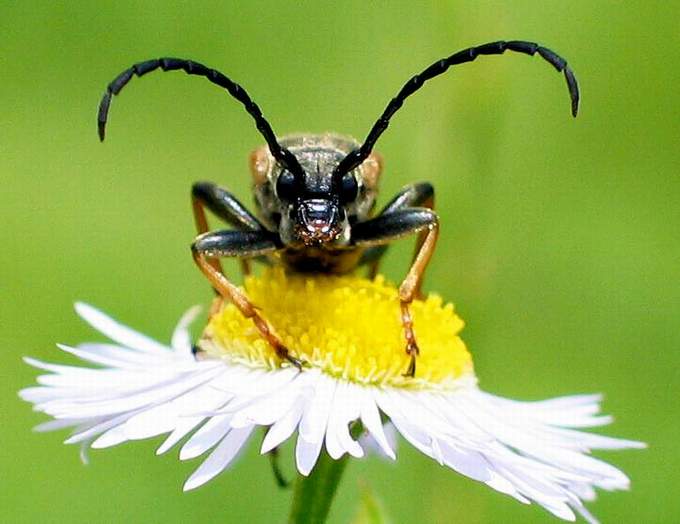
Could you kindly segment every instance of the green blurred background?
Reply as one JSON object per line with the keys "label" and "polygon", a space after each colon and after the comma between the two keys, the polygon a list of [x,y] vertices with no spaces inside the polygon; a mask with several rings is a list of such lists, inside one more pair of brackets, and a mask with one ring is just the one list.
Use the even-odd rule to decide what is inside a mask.
{"label": "green blurred background", "polygon": [[[32,383],[37,372],[20,362],[22,354],[66,362],[53,343],[75,343],[97,337],[72,312],[73,301],[86,300],[164,341],[186,306],[210,301],[210,290],[190,259],[188,248],[194,229],[189,203],[189,184],[202,178],[221,182],[250,203],[247,154],[262,141],[240,106],[208,82],[176,73],[136,78],[112,106],[107,143],[100,145],[95,132],[95,109],[105,86],[116,74],[138,60],[167,55],[190,57],[220,69],[247,87],[279,133],[337,131],[361,137],[408,76],[460,48],[497,39],[527,39],[541,42],[568,57],[584,93],[581,116],[572,120],[564,79],[540,59],[518,55],[485,58],[436,80],[406,104],[378,145],[387,165],[381,192],[383,202],[405,183],[425,179],[435,183],[443,228],[426,286],[455,302],[468,325],[463,335],[473,353],[483,389],[505,396],[527,400],[580,392],[605,392],[605,410],[618,418],[606,433],[648,441],[651,449],[599,455],[623,468],[632,478],[631,493],[603,493],[591,509],[606,522],[672,522],[680,517],[678,431],[680,252],[680,105],[678,101],[680,29],[678,2],[457,2],[417,5],[411,2],[233,2],[5,2],[0,9],[0,175],[1,179],[0,326],[3,353],[0,404],[0,522],[283,522],[291,495],[276,488],[267,462],[253,445],[232,469],[202,489],[182,495],[181,484],[199,462],[179,463],[175,453],[154,457],[157,441],[137,442],[93,454],[90,466],[81,465],[76,448],[62,445],[64,434],[34,434],[30,427],[45,419],[16,397],[17,390]],[[360,482],[367,482],[382,498],[394,522],[547,522],[551,517],[536,506],[527,507],[441,467],[402,443],[396,465],[375,458],[351,463],[332,513],[332,523],[348,522],[355,513]],[[406,242],[391,253],[383,270],[395,281],[402,275],[411,246]],[[291,447],[284,449],[285,467],[292,472]]]}

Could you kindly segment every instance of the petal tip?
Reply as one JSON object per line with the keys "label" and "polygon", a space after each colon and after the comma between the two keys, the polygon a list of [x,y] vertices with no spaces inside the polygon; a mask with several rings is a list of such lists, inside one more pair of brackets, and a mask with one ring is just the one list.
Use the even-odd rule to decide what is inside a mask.
{"label": "petal tip", "polygon": [[97,310],[92,306],[84,302],[80,301],[76,301],[73,305],[75,312],[81,317],[85,317],[90,313]]}

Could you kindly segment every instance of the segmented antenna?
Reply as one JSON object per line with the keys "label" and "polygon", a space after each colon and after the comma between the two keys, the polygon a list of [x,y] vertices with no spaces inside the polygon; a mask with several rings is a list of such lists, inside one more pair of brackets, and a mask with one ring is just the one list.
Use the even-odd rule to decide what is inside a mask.
{"label": "segmented antenna", "polygon": [[189,60],[174,58],[160,58],[137,63],[121,73],[108,85],[100,103],[98,113],[98,129],[100,140],[103,141],[105,137],[105,131],[110,103],[113,95],[118,95],[134,75],[140,77],[159,68],[164,72],[177,70],[181,70],[190,75],[198,75],[206,78],[211,82],[227,90],[229,94],[241,103],[254,120],[257,128],[264,138],[273,157],[285,168],[297,176],[304,176],[304,171],[295,157],[290,151],[279,144],[270,125],[264,117],[258,105],[250,98],[245,89],[217,70],[209,68],[202,64]]}
{"label": "segmented antenna", "polygon": [[558,71],[564,73],[571,100],[571,110],[574,118],[578,113],[579,93],[576,78],[564,59],[552,51],[535,43],[522,41],[498,41],[466,49],[433,63],[420,73],[412,77],[389,103],[380,117],[375,123],[360,148],[353,150],[339,163],[334,172],[334,179],[339,180],[342,176],[360,165],[370,154],[376,142],[380,136],[387,128],[392,117],[401,107],[406,99],[421,88],[425,82],[444,73],[452,66],[473,61],[479,56],[486,55],[502,54],[507,50],[526,54],[532,56],[537,53]]}

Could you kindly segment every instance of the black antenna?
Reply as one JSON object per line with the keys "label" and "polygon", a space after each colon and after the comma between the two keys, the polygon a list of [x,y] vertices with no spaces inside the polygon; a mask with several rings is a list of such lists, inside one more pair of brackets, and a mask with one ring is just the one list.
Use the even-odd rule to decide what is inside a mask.
{"label": "black antenna", "polygon": [[103,141],[105,137],[105,131],[110,103],[113,95],[117,95],[128,83],[134,75],[140,77],[159,68],[163,71],[183,70],[187,74],[205,77],[211,82],[227,90],[229,94],[240,102],[255,121],[256,126],[266,141],[273,157],[286,169],[298,177],[304,175],[304,171],[295,157],[290,151],[279,144],[270,125],[264,117],[258,105],[250,98],[245,89],[217,70],[209,68],[202,64],[189,60],[174,58],[160,58],[137,63],[117,76],[108,86],[99,106],[98,115],[98,129],[100,140]]}
{"label": "black antenna", "polygon": [[406,99],[422,87],[425,82],[446,72],[451,66],[473,61],[480,55],[487,55],[502,54],[507,50],[531,55],[538,54],[558,71],[564,73],[571,100],[571,107],[572,115],[576,118],[579,102],[579,93],[576,78],[564,59],[551,50],[534,43],[522,41],[499,41],[466,49],[433,63],[420,73],[412,77],[389,103],[380,117],[373,126],[361,147],[350,152],[339,164],[334,171],[334,179],[338,180],[345,174],[357,167],[368,157],[381,134],[387,129],[390,119],[401,107]]}

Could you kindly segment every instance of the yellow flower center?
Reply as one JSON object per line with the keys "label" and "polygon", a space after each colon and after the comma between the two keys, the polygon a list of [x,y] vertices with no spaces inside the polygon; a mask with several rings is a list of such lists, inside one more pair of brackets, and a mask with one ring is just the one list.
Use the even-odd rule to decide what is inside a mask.
{"label": "yellow flower center", "polygon": [[[455,314],[452,303],[444,304],[440,296],[431,293],[425,300],[415,300],[410,307],[420,354],[417,358],[416,374],[414,378],[403,376],[408,364],[397,289],[379,276],[373,280],[351,276],[342,276],[286,274],[278,268],[266,271],[262,277],[249,276],[245,281],[246,293],[262,314],[270,323],[292,355],[334,377],[341,377],[358,383],[407,387],[453,387],[457,379],[465,375],[474,378],[471,356],[458,334],[465,323]],[[277,368],[283,365],[271,346],[262,338],[251,320],[244,318],[232,304],[224,304],[210,319],[198,346],[209,355],[260,367]]]}

